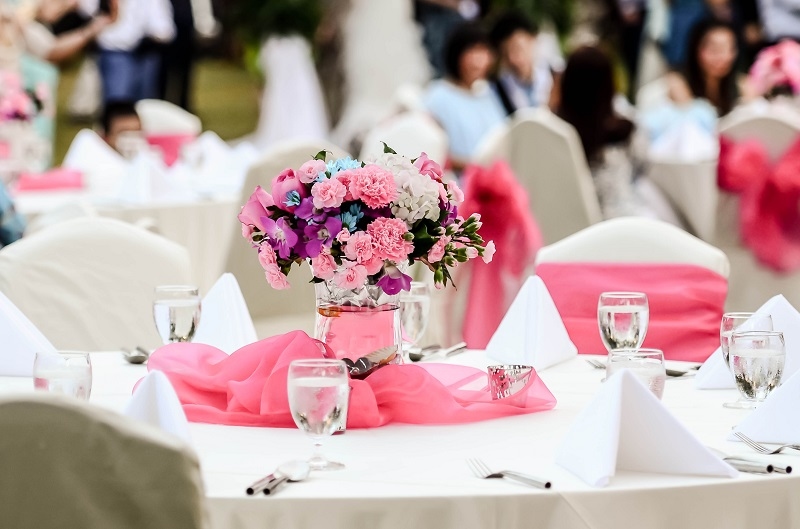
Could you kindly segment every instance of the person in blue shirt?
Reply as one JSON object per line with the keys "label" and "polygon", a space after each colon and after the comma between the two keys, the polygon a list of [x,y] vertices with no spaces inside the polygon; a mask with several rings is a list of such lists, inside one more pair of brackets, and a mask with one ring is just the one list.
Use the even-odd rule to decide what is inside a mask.
{"label": "person in blue shirt", "polygon": [[0,182],[0,248],[8,245],[18,240],[22,237],[25,227],[25,223],[23,217],[15,210],[13,201],[7,191],[5,186]]}

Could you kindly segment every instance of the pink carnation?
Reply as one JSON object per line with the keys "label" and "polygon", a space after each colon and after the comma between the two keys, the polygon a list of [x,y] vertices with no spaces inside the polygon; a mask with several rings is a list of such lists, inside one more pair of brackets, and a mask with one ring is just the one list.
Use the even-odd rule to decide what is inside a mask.
{"label": "pink carnation", "polygon": [[451,238],[449,236],[445,236],[437,240],[433,247],[429,250],[428,257],[428,261],[431,263],[435,263],[440,261],[444,257],[446,246],[450,242]]}
{"label": "pink carnation", "polygon": [[341,288],[346,289],[356,289],[361,287],[366,284],[367,275],[367,269],[362,265],[351,263],[345,266],[347,267],[343,271],[334,273],[334,283]]}
{"label": "pink carnation", "polygon": [[350,184],[354,171],[352,170],[344,170],[346,171],[341,171],[335,174],[333,178],[339,181],[346,187],[347,191],[344,200],[349,201],[355,200],[350,189]]}
{"label": "pink carnation", "polygon": [[311,259],[311,263],[312,271],[314,276],[324,280],[332,279],[337,268],[336,262],[330,253],[322,252],[315,258]]}
{"label": "pink carnation", "polygon": [[484,252],[482,257],[484,262],[488,264],[491,262],[496,251],[495,244],[493,241],[489,241],[485,246]]}
{"label": "pink carnation", "polygon": [[345,256],[350,260],[362,264],[370,260],[373,256],[372,236],[365,232],[357,232],[352,234],[344,248]]}
{"label": "pink carnation", "polygon": [[392,173],[375,164],[371,164],[359,169],[353,170],[350,179],[349,189],[354,199],[360,199],[370,208],[375,209],[387,206],[397,198],[398,194]]}
{"label": "pink carnation", "polygon": [[259,248],[258,253],[258,258],[261,265],[264,270],[267,270],[269,266],[276,265],[277,260],[276,255],[273,249],[270,245],[266,244],[262,244]]}
{"label": "pink carnation", "polygon": [[362,263],[365,267],[367,271],[368,275],[373,275],[378,273],[382,269],[384,265],[384,260],[374,254],[371,259]]}
{"label": "pink carnation", "polygon": [[414,248],[412,242],[404,240],[404,236],[408,231],[407,225],[403,220],[395,218],[385,218],[381,217],[376,219],[368,225],[367,232],[372,238],[373,251],[375,256],[382,259],[387,259],[397,262],[401,262],[407,259],[408,254],[412,252]]}
{"label": "pink carnation", "polygon": [[315,183],[311,189],[314,207],[318,209],[329,208],[335,208],[341,206],[347,192],[346,188],[338,179],[328,179],[321,182]]}
{"label": "pink carnation", "polygon": [[344,228],[336,235],[336,239],[340,242],[345,243],[350,239],[351,235],[348,229]]}
{"label": "pink carnation", "polygon": [[277,290],[282,290],[290,288],[290,285],[285,275],[281,271],[277,264],[267,265],[265,269],[265,276],[271,287]]}
{"label": "pink carnation", "polygon": [[297,172],[297,176],[302,183],[309,184],[315,181],[318,177],[320,172],[325,172],[327,168],[324,161],[315,159],[308,161],[301,165],[301,166]]}
{"label": "pink carnation", "polygon": [[422,175],[426,175],[435,180],[441,181],[443,174],[441,166],[437,163],[429,158],[424,152],[415,160],[414,165]]}
{"label": "pink carnation", "polygon": [[460,205],[464,200],[464,194],[455,181],[454,180],[447,183],[447,188],[451,198],[451,202],[456,205]]}

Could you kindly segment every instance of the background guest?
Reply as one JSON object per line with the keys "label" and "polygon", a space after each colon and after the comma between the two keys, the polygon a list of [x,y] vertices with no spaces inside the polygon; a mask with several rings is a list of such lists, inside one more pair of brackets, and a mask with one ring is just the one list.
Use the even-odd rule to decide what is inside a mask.
{"label": "background guest", "polygon": [[121,146],[119,142],[120,136],[126,133],[141,133],[142,129],[142,125],[133,102],[113,102],[107,104],[103,112],[102,121],[103,135],[106,142],[116,151],[121,152]]}

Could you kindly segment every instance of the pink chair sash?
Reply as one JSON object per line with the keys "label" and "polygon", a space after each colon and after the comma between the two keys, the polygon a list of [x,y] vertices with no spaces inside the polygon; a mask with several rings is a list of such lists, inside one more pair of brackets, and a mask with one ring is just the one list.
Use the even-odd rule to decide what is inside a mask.
{"label": "pink chair sash", "polygon": [[742,240],[760,262],[778,272],[792,272],[800,269],[800,139],[794,142],[775,164],[771,167],[766,149],[762,143],[754,139],[738,143],[722,137],[718,177],[719,187],[724,190],[740,194],[740,204],[739,221]]}
{"label": "pink chair sash", "polygon": [[165,134],[161,135],[151,134],[146,137],[148,144],[160,148],[163,154],[163,160],[167,166],[172,166],[178,159],[182,146],[195,140],[196,136],[192,134]]}
{"label": "pink chair sash", "polygon": [[468,300],[463,326],[463,338],[471,349],[484,349],[493,335],[523,282],[526,268],[533,263],[537,252],[542,245],[542,238],[538,227],[529,207],[527,192],[520,184],[507,163],[500,160],[487,169],[473,164],[466,168],[463,175],[465,183],[465,201],[458,210],[465,216],[474,213],[480,213],[482,222],[481,234],[485,241],[493,240],[496,246],[496,252],[491,263],[487,264],[477,260],[470,262],[471,274]]}
{"label": "pink chair sash", "polygon": [[84,187],[83,174],[79,171],[63,168],[55,168],[46,172],[38,174],[28,173],[22,173],[16,183],[16,190],[20,192],[69,189],[81,189]]}
{"label": "pink chair sash", "polygon": [[[148,370],[160,370],[166,374],[176,391],[189,421],[220,424],[281,427],[295,427],[288,405],[287,388],[288,365],[294,359],[332,357],[332,351],[300,330],[247,345],[229,356],[212,346],[187,343],[167,345],[155,351],[148,362]],[[552,409],[557,401],[534,371],[528,386],[515,398],[493,402],[488,392],[485,372],[469,367],[440,364],[385,366],[363,380],[352,380],[347,428],[364,428],[381,426],[393,422],[420,424],[449,424],[473,422]]]}
{"label": "pink chair sash", "polygon": [[597,310],[600,293],[608,291],[634,291],[647,293],[650,312],[649,326],[643,346],[662,349],[667,359],[704,362],[719,347],[719,328],[727,291],[727,279],[714,272],[698,266],[678,264],[622,263],[541,263],[536,271],[546,285],[559,311],[571,339],[582,354],[600,354],[606,351],[599,334]]}

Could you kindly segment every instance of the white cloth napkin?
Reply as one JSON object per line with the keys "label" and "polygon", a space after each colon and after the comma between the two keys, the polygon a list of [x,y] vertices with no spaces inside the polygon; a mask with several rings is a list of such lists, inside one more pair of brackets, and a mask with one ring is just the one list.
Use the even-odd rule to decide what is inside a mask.
{"label": "white cloth napkin", "polygon": [[[786,364],[782,380],[787,380],[800,369],[800,314],[783,295],[777,295],[770,299],[755,312],[762,314],[770,314],[772,318],[774,331],[783,331],[786,349]],[[735,389],[735,381],[722,356],[721,348],[718,348],[701,367],[695,378],[695,386],[699,389]]]}
{"label": "white cloth napkin", "polygon": [[666,474],[735,477],[738,473],[706,447],[678,421],[633,373],[624,369],[606,381],[596,395],[571,426],[556,455],[556,462],[592,486],[602,487],[607,485],[618,469],[623,470]]}
{"label": "white cloth napkin", "polygon": [[540,371],[576,356],[577,348],[570,339],[559,313],[543,281],[537,276],[531,276],[526,281],[510,307],[486,348],[487,354],[490,358],[508,364],[517,364],[532,365]]}
{"label": "white cloth napkin", "polygon": [[169,380],[163,372],[157,371],[151,371],[139,384],[125,409],[124,414],[129,417],[148,423],[159,428],[188,442],[190,441],[188,422],[177,395]]}
{"label": "white cloth napkin", "polygon": [[71,144],[63,162],[63,167],[80,171],[85,175],[89,190],[96,195],[111,197],[117,192],[121,181],[125,176],[128,170],[128,162],[93,131],[85,129],[78,133]]}
{"label": "white cloth napkin", "polygon": [[[764,443],[785,444],[789,443],[800,444],[800,423],[797,419],[797,409],[800,402],[800,373],[795,373],[769,395],[767,399],[736,426],[735,430],[758,442]],[[731,434],[728,440],[739,441],[735,435]]]}
{"label": "white cloth napkin", "polygon": [[56,349],[35,326],[4,294],[0,293],[0,335],[4,344],[0,350],[0,376],[22,376],[29,377],[33,375],[33,368],[36,352],[55,353]]}
{"label": "white cloth napkin", "polygon": [[253,322],[237,281],[234,275],[230,273],[225,273],[217,281],[203,298],[202,305],[201,319],[193,342],[212,345],[229,354],[244,346],[256,341],[257,337]]}

